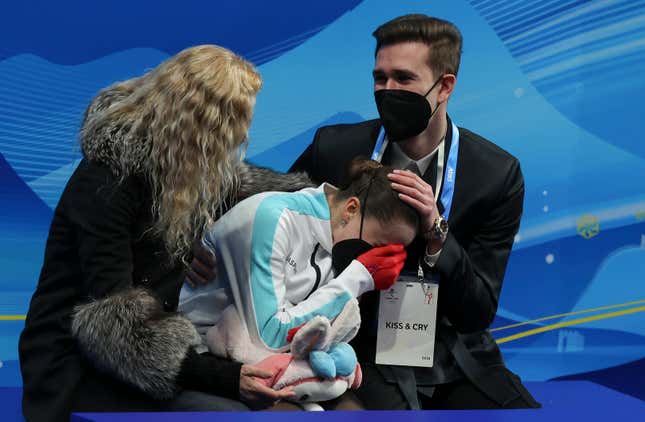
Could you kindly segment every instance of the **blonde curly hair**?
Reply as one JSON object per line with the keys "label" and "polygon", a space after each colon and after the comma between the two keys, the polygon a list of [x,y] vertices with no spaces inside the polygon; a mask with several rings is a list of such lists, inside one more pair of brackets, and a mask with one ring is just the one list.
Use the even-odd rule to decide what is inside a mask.
{"label": "blonde curly hair", "polygon": [[173,258],[184,260],[194,240],[217,216],[236,192],[239,186],[237,167],[239,163],[238,148],[246,141],[257,94],[261,87],[261,78],[253,65],[225,48],[212,45],[203,45],[186,49],[167,60],[145,75],[115,84],[100,93],[87,110],[81,134],[81,142],[84,155],[90,158],[107,158],[112,168],[122,179],[132,174],[142,174],[152,187],[152,211],[156,219],[152,229],[163,237],[167,250]]}

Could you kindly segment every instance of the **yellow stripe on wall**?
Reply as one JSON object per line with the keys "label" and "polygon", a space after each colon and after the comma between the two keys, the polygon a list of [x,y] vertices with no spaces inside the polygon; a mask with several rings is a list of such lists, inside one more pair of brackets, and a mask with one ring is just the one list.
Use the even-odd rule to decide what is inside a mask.
{"label": "yellow stripe on wall", "polygon": [[14,321],[25,320],[27,316],[23,315],[0,315],[0,321]]}
{"label": "yellow stripe on wall", "polygon": [[645,300],[638,300],[636,301],[628,302],[620,304],[610,305],[594,308],[587,309],[578,311],[566,313],[543,317],[536,319],[531,320],[495,328],[490,330],[492,332],[518,327],[524,325],[530,324],[547,320],[559,318],[567,316],[575,315],[599,311],[618,308],[623,307],[645,303]]}
{"label": "yellow stripe on wall", "polygon": [[498,339],[495,340],[499,344],[508,342],[540,333],[553,330],[560,328],[584,323],[609,318],[645,311],[645,306],[639,307],[613,312],[586,317],[558,323],[522,332],[509,336]]}

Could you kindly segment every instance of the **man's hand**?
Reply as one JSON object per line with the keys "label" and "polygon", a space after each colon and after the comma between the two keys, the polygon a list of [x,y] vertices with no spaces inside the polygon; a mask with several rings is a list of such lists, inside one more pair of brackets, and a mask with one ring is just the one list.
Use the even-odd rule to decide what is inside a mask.
{"label": "man's hand", "polygon": [[263,409],[274,405],[281,400],[292,398],[296,395],[292,390],[292,386],[276,391],[256,379],[257,378],[268,380],[274,377],[275,374],[272,371],[248,365],[242,365],[240,375],[240,400],[245,403],[251,408],[256,410]]}
{"label": "man's hand", "polygon": [[194,257],[190,265],[191,269],[187,272],[185,281],[190,287],[194,288],[198,285],[204,285],[216,278],[216,257],[209,249],[202,244],[200,240],[196,240],[193,244],[192,251]]}
{"label": "man's hand", "polygon": [[424,238],[429,239],[429,231],[432,227],[436,219],[440,216],[436,205],[436,201],[432,187],[420,177],[414,173],[406,170],[395,170],[387,176],[392,182],[392,188],[399,192],[399,196],[401,200],[410,205],[418,211],[421,221],[421,228]]}

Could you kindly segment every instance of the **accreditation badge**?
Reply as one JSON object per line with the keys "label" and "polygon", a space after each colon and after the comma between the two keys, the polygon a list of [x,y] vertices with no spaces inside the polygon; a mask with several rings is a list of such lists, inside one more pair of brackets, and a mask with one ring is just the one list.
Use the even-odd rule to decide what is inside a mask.
{"label": "accreditation badge", "polygon": [[376,363],[381,364],[422,367],[433,367],[438,291],[438,284],[426,279],[421,281],[418,277],[402,275],[398,280],[389,290],[380,292],[376,356]]}

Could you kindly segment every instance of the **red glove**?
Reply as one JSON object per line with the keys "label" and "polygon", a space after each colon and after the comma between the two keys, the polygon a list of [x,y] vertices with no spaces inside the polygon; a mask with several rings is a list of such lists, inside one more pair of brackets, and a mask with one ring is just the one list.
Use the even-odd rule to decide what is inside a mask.
{"label": "red glove", "polygon": [[291,343],[295,334],[307,323],[304,323],[300,325],[289,330],[288,331],[287,338],[287,342]]}
{"label": "red glove", "polygon": [[356,258],[360,262],[361,262],[370,273],[374,281],[375,289],[380,290],[385,290],[391,287],[396,281],[403,267],[407,255],[403,245],[398,245],[393,244],[385,246],[374,248]]}

